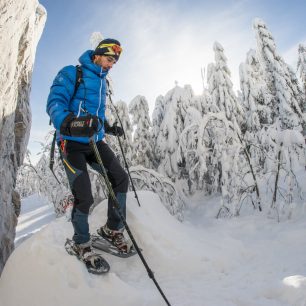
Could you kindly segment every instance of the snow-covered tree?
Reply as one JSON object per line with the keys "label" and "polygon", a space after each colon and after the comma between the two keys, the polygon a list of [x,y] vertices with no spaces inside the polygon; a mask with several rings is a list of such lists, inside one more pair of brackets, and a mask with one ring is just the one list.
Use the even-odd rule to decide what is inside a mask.
{"label": "snow-covered tree", "polygon": [[[297,67],[300,73],[300,77],[303,83],[304,91],[305,95],[306,93],[306,46],[301,44],[299,45],[298,54],[299,52]],[[305,112],[305,109],[304,110]]]}
{"label": "snow-covered tree", "polygon": [[[133,164],[132,163],[133,150],[132,137],[132,132],[133,130],[129,115],[128,107],[126,103],[123,101],[118,101],[113,107],[113,116],[115,117],[115,121],[120,127],[122,123],[122,127],[124,130],[124,134],[120,139],[120,140],[125,157],[128,164],[129,165]],[[116,147],[115,145],[117,155],[117,157],[118,155],[122,165],[124,165],[124,162],[121,150],[120,145],[118,142],[118,139],[113,138],[112,144],[116,143]]]}
{"label": "snow-covered tree", "polygon": [[26,159],[23,165],[19,169],[17,184],[16,189],[21,192],[22,197],[24,197],[37,193],[44,196],[52,203],[53,203],[55,212],[58,216],[63,214],[68,207],[68,204],[72,204],[72,197],[67,178],[62,162],[59,156],[59,152],[57,146],[55,146],[53,172],[49,169],[50,163],[50,155],[51,145],[54,133],[55,132],[48,132],[45,138],[45,141],[40,143],[41,149],[38,154],[40,158],[36,165],[33,165],[30,160],[29,155]]}
{"label": "snow-covered tree", "polygon": [[207,76],[208,80],[208,89],[212,99],[212,103],[218,107],[218,111],[224,112],[228,120],[238,124],[240,128],[244,126],[243,110],[233,90],[233,85],[230,79],[231,73],[227,65],[227,59],[224,54],[224,50],[221,44],[215,42],[213,47],[215,54],[215,64],[210,64],[208,67],[208,72]]}
{"label": "snow-covered tree", "polygon": [[[188,178],[189,194],[197,190],[202,190],[209,194],[221,192],[222,198],[222,210],[235,215],[239,214],[239,210],[242,203],[246,197],[253,198],[252,194],[256,183],[251,175],[250,167],[248,165],[242,142],[240,141],[236,130],[233,123],[227,119],[224,112],[220,112],[219,114],[209,113],[200,120],[195,122],[184,129],[180,136],[179,151],[179,161],[185,165],[185,168],[188,173]],[[254,207],[258,207],[258,199],[251,200]]]}
{"label": "snow-covered tree", "polygon": [[34,165],[32,164],[30,156],[31,154],[29,150],[27,150],[24,161],[20,168],[19,168],[17,173],[16,188],[17,192],[20,194],[21,198],[24,198],[29,196],[38,192],[39,189],[37,185],[37,182],[42,179],[36,169]]}
{"label": "snow-covered tree", "polygon": [[260,62],[265,72],[265,81],[272,96],[273,94],[271,114],[273,123],[280,119],[282,129],[296,129],[301,130],[302,118],[302,112],[300,108],[303,97],[297,83],[293,77],[292,71],[277,52],[275,43],[272,35],[267,28],[265,23],[259,19],[255,19],[253,26],[256,34],[257,42],[257,50]]}
{"label": "snow-covered tree", "polygon": [[155,105],[152,116],[152,140],[154,156],[154,168],[157,168],[160,162],[160,161],[157,151],[156,153],[157,142],[157,138],[159,134],[162,121],[163,121],[165,113],[165,101],[163,96],[161,95],[160,95],[156,98]]}
{"label": "snow-covered tree", "polygon": [[38,193],[43,195],[48,198],[50,202],[54,204],[55,210],[56,212],[60,210],[62,205],[61,201],[67,196],[71,194],[68,182],[65,171],[61,162],[57,157],[56,162],[54,166],[54,172],[59,182],[55,178],[49,168],[49,158],[46,154],[42,154],[40,159],[35,167],[37,171],[42,179],[38,184],[39,188]]}
{"label": "snow-covered tree", "polygon": [[129,112],[132,117],[132,124],[137,126],[136,127],[133,137],[133,165],[142,165],[147,168],[151,168],[153,159],[152,147],[151,124],[149,113],[149,109],[147,101],[145,97],[138,95],[130,102],[129,107]]}
{"label": "snow-covered tree", "polygon": [[301,44],[299,46],[298,52],[299,54],[297,67],[299,71],[301,80],[303,84],[304,96],[304,102],[302,108],[304,119],[303,135],[306,136],[306,122],[305,124],[306,118],[306,46]]}
{"label": "snow-covered tree", "polygon": [[271,109],[273,97],[270,93],[264,78],[264,73],[255,50],[251,49],[247,54],[246,62],[240,65],[240,72],[241,100],[245,111],[246,125],[247,128],[241,140],[245,143],[244,147],[257,173],[264,165],[266,154],[260,142],[260,134],[263,128],[272,125],[272,118]]}
{"label": "snow-covered tree", "polygon": [[294,202],[295,202],[301,198],[301,187],[297,178],[298,172],[305,164],[304,139],[301,133],[295,130],[282,130],[280,120],[273,125],[266,129],[261,135],[262,136],[261,143],[265,146],[268,157],[265,164],[266,169],[264,179],[267,197],[266,202],[270,202],[270,208],[275,211],[278,219],[285,213],[286,218],[291,215]]}
{"label": "snow-covered tree", "polygon": [[[184,121],[184,128],[185,128],[192,124],[196,121],[200,121],[203,117],[201,112],[200,112],[196,106],[190,105],[186,110]],[[194,99],[191,100],[194,101]],[[199,101],[198,99],[197,101]]]}
{"label": "snow-covered tree", "polygon": [[248,132],[255,132],[259,131],[262,127],[268,124],[272,124],[271,109],[272,95],[270,94],[264,79],[263,71],[261,67],[255,50],[251,49],[247,54],[246,62],[241,64],[239,68],[240,74],[240,79],[241,95],[242,101],[245,111],[246,123]]}
{"label": "snow-covered tree", "polygon": [[148,169],[141,166],[136,166],[130,168],[132,179],[134,183],[136,189],[143,190],[150,190],[158,194],[162,202],[171,214],[175,216],[178,220],[183,221],[183,212],[184,204],[177,192],[175,186],[170,179],[151,169]]}
{"label": "snow-covered tree", "polygon": [[159,159],[160,159],[159,172],[166,175],[174,180],[178,173],[177,156],[177,152],[179,141],[179,137],[185,126],[185,117],[187,108],[192,99],[192,92],[189,87],[183,88],[177,85],[173,89],[168,92],[165,97],[165,114],[161,125],[159,134],[157,138],[156,149],[156,153]]}
{"label": "snow-covered tree", "polygon": [[211,96],[208,89],[206,88],[204,88],[204,90],[202,94],[200,95],[194,96],[192,100],[192,105],[194,105],[194,107],[202,113],[202,116],[206,114],[211,112],[213,113],[217,113],[220,111],[217,105],[214,104]]}
{"label": "snow-covered tree", "polygon": [[[259,19],[255,19],[253,26],[256,32],[257,44],[257,52],[260,64],[264,72],[264,79],[267,85],[268,90],[272,97],[271,104],[271,114],[272,124],[263,128],[259,134],[259,146],[261,146],[266,156],[264,163],[264,175],[265,183],[269,190],[273,194],[271,207],[277,211],[279,216],[280,208],[280,203],[284,203],[284,207],[288,204],[292,203],[293,195],[293,186],[296,182],[296,173],[293,166],[297,160],[304,162],[303,155],[303,144],[301,131],[304,124],[302,111],[303,105],[303,94],[294,71],[288,66],[277,52],[274,40],[263,21]],[[284,197],[292,200],[281,201]],[[293,139],[288,141],[288,135]],[[285,180],[289,184],[283,184]]]}

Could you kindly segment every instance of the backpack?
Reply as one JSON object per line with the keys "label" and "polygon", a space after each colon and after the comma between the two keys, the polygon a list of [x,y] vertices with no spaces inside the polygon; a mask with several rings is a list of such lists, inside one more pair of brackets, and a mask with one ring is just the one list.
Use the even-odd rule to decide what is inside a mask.
{"label": "backpack", "polygon": [[[56,141],[56,131],[54,131],[54,133],[50,151],[50,160],[49,167],[56,179],[59,183],[60,183],[55,174],[53,170],[54,162],[55,145]],[[82,74],[82,69],[80,65],[76,65],[76,80],[73,95],[72,94],[71,101],[75,96],[77,91],[80,85],[83,81]],[[49,124],[51,125],[51,118]]]}

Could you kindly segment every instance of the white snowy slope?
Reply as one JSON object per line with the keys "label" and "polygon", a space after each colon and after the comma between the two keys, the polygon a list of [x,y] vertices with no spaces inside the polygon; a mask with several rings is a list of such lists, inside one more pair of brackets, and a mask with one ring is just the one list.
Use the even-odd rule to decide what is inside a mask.
{"label": "white snowy slope", "polygon": [[[139,196],[142,207],[138,206],[133,194],[128,194],[128,222],[143,253],[172,306],[277,306],[306,306],[306,222],[302,217],[280,223],[258,216],[218,220],[204,214],[204,206],[216,204],[216,199],[205,199],[205,205],[195,205],[182,224],[171,216],[154,193],[142,191]],[[0,280],[0,306],[79,306],[83,305],[108,306],[149,306],[166,305],[158,293],[153,283],[149,278],[138,256],[127,259],[116,258],[110,255],[104,255],[112,267],[110,273],[100,276],[89,274],[83,265],[74,257],[67,254],[63,246],[66,238],[72,236],[72,228],[65,218],[55,220],[18,246],[7,262]],[[106,200],[93,210],[90,220],[92,233],[105,222],[106,208]]]}
{"label": "white snowy slope", "polygon": [[40,230],[50,222],[55,219],[54,207],[43,198],[35,194],[22,200],[21,211],[16,229],[15,247],[35,233]]}

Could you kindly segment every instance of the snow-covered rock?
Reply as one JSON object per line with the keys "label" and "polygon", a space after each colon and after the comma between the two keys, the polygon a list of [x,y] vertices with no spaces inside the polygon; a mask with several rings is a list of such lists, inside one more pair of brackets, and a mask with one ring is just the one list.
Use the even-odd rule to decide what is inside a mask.
{"label": "snow-covered rock", "polygon": [[31,85],[31,78],[36,49],[37,44],[43,30],[46,18],[46,12],[43,6],[41,6],[37,0],[20,0],[18,1],[6,0],[0,2],[0,119],[0,174],[1,178],[0,191],[0,274],[8,257],[13,249],[13,244],[17,219],[16,213],[19,212],[18,197],[14,192],[17,168],[21,165],[27,145],[28,141],[31,122],[31,114],[29,104],[29,96]]}

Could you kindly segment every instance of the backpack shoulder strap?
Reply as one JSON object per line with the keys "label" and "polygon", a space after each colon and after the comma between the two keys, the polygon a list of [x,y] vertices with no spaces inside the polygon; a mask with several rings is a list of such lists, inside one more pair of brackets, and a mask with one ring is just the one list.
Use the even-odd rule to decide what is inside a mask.
{"label": "backpack shoulder strap", "polygon": [[[55,145],[56,139],[56,132],[55,130],[51,146],[50,153],[50,162],[49,166],[58,183],[60,183],[53,170],[54,162]],[[74,92],[71,98],[71,100],[73,99],[80,85],[83,81],[82,76],[82,69],[80,65],[77,65],[76,68],[76,80],[74,90]],[[50,120],[49,125],[51,125],[51,117]]]}
{"label": "backpack shoulder strap", "polygon": [[80,65],[77,65],[76,68],[76,79],[74,91],[72,98],[75,96],[78,89],[80,85],[83,81],[82,76],[82,69]]}

